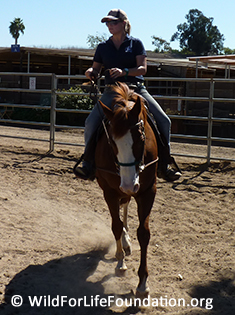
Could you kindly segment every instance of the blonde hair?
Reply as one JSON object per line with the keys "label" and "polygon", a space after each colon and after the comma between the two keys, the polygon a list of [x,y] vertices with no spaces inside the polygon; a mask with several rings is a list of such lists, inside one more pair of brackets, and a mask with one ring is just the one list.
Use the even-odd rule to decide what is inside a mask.
{"label": "blonde hair", "polygon": [[131,25],[129,20],[124,21],[126,22],[125,25],[125,33],[129,35],[130,35],[131,29]]}

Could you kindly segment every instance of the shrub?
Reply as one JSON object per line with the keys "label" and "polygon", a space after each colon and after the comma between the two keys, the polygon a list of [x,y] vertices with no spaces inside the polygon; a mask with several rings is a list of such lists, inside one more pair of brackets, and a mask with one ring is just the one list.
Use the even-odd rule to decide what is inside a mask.
{"label": "shrub", "polygon": [[[79,93],[82,95],[75,95],[71,94],[67,95],[57,95],[57,108],[72,109],[88,110],[92,110],[93,106],[94,106],[92,101],[89,96],[85,95],[84,94],[83,90],[79,87],[72,87],[68,90],[57,90],[63,92]],[[85,119],[87,118],[88,114],[78,113],[77,114],[71,113],[64,113],[58,112],[56,122],[57,120],[57,124],[65,125],[84,126],[85,124]]]}
{"label": "shrub", "polygon": [[66,89],[60,90],[57,91],[62,92],[79,93],[84,95],[72,95],[74,94],[66,95],[57,95],[57,108],[76,109],[91,110],[93,107],[92,101],[89,96],[85,95],[84,94],[83,90],[79,87],[72,87],[68,90],[64,90]]}

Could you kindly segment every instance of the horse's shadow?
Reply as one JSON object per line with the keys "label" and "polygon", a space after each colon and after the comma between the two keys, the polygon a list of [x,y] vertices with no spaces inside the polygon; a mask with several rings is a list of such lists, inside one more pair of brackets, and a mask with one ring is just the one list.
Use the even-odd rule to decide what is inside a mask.
{"label": "horse's shadow", "polygon": [[[6,287],[4,302],[0,307],[0,311],[1,315],[23,314],[32,315],[38,314],[49,315],[57,315],[64,314],[69,315],[80,314],[78,315],[89,314],[99,315],[108,314],[119,314],[121,312],[116,313],[107,305],[109,296],[115,296],[115,294],[105,294],[102,283],[112,276],[115,276],[115,273],[107,275],[100,281],[96,282],[91,282],[87,279],[95,272],[100,261],[102,260],[109,262],[104,256],[107,252],[104,250],[94,250],[89,252],[50,261],[43,265],[30,265],[15,276]],[[20,295],[23,299],[23,304],[19,307],[12,307],[12,300],[15,295]],[[135,314],[140,310],[136,307],[132,307],[125,310],[121,314]],[[40,302],[39,306],[32,306],[31,302],[34,297],[37,297],[37,301]],[[102,304],[94,302],[97,294],[99,301],[103,298],[107,301]],[[130,294],[126,294],[118,297],[123,298],[130,298]],[[62,296],[65,302],[61,306],[61,300]],[[79,303],[77,299],[83,299]],[[59,295],[59,302],[56,300]],[[16,302],[20,301],[16,299]]]}
{"label": "horse's shadow", "polygon": [[[39,314],[48,315],[73,315],[77,314],[82,315],[88,315],[135,314],[141,310],[137,307],[128,307],[123,311],[120,310],[116,312],[107,306],[98,304],[98,306],[90,307],[91,303],[95,304],[95,296],[99,296],[99,300],[103,298],[107,301],[110,295],[115,297],[115,293],[107,295],[104,291],[103,283],[115,274],[108,274],[99,281],[91,282],[88,278],[95,272],[101,259],[107,263],[114,261],[105,259],[106,250],[94,250],[89,252],[50,261],[43,265],[30,265],[15,276],[6,287],[5,294],[5,303],[0,306],[0,314],[3,315],[35,315]],[[201,310],[190,308],[190,314],[194,315],[205,314],[206,309],[212,315],[233,315],[235,312],[235,276],[227,278],[224,278],[219,281],[213,281],[204,285],[197,285],[192,287],[189,294],[195,307],[196,300],[202,301]],[[22,296],[24,303],[19,307],[14,307],[11,305],[12,297],[16,295]],[[63,306],[57,305],[55,299],[52,307],[52,300],[58,296],[60,298],[65,297],[68,302],[72,298],[70,307],[66,301]],[[36,295],[38,301],[41,296],[41,301],[40,306],[31,307],[29,297],[34,298]],[[126,294],[120,295],[117,298],[130,299],[133,297],[130,292]],[[86,297],[85,306],[84,300],[80,302],[80,307],[78,307],[78,302],[76,302],[76,306],[72,306],[75,300]],[[189,315],[188,311],[182,311],[182,314]],[[51,306],[49,306],[49,299]]]}

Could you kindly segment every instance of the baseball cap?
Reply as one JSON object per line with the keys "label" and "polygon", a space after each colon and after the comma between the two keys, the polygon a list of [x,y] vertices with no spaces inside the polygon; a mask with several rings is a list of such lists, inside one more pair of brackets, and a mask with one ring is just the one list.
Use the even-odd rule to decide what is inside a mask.
{"label": "baseball cap", "polygon": [[128,20],[127,15],[123,10],[119,9],[112,9],[108,14],[108,15],[102,18],[101,22],[103,23],[108,21],[109,20],[121,20],[126,21]]}

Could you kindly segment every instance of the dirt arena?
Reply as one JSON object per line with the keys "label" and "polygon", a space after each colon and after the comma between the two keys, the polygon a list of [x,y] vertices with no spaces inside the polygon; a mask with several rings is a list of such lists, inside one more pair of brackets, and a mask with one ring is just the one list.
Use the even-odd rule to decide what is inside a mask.
{"label": "dirt arena", "polygon": [[[133,199],[130,205],[129,214],[129,230],[132,242],[132,255],[126,258],[128,269],[124,277],[115,277],[115,244],[110,225],[110,217],[100,189],[96,181],[90,182],[75,179],[72,169],[76,160],[83,151],[82,147],[56,145],[53,153],[47,154],[49,143],[0,137],[0,162],[1,176],[0,205],[1,209],[0,232],[0,314],[44,315],[77,314],[160,314],[201,315],[205,314],[228,315],[235,315],[235,205],[235,163],[215,161],[207,168],[204,160],[181,157],[176,158],[183,172],[182,178],[173,184],[159,180],[157,185],[158,189],[150,220],[151,238],[148,251],[148,258],[150,298],[143,306],[134,305],[134,293],[138,282],[139,247],[136,235],[137,225],[136,206]],[[0,126],[0,134],[37,137],[48,139],[48,132],[19,128]],[[172,152],[206,155],[206,146],[172,143]],[[57,141],[81,142],[83,138],[82,132],[68,132],[56,132]],[[235,149],[215,147],[212,152],[218,156],[235,157]],[[106,305],[101,303],[95,305],[95,298],[107,302],[109,297],[117,302]],[[38,306],[29,304],[34,297],[38,298]],[[69,302],[61,305],[61,297]],[[18,307],[14,305],[24,303]]]}

